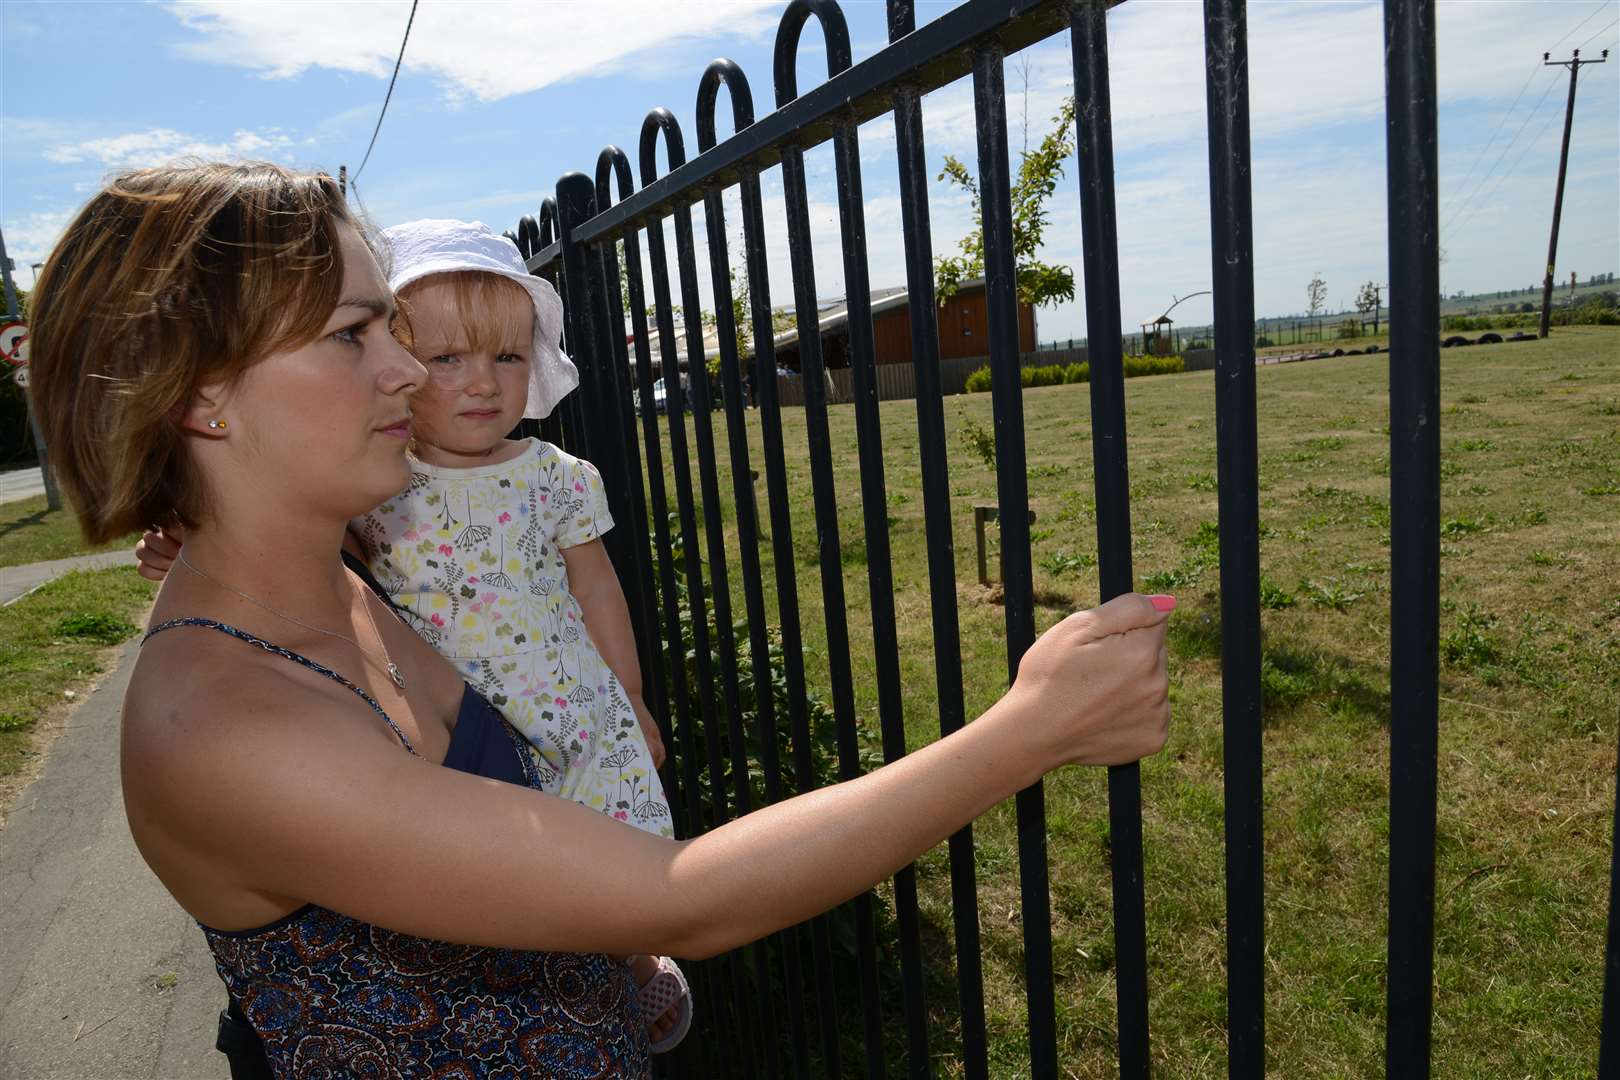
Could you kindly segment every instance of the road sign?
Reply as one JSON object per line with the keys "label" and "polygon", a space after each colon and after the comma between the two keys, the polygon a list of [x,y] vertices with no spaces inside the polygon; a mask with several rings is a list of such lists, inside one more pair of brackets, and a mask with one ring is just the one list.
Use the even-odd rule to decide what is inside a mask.
{"label": "road sign", "polygon": [[28,364],[28,327],[22,322],[9,322],[0,327],[0,353],[9,364],[20,366]]}
{"label": "road sign", "polygon": [[26,388],[28,385],[29,368],[25,365],[17,368],[13,374],[14,381],[19,386]]}

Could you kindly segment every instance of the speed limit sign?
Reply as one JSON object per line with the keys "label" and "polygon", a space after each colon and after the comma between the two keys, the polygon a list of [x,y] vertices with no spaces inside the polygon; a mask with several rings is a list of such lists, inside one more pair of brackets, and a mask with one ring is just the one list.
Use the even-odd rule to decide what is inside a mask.
{"label": "speed limit sign", "polygon": [[9,322],[0,327],[0,353],[7,362],[15,366],[27,365],[28,359],[28,327],[22,322]]}

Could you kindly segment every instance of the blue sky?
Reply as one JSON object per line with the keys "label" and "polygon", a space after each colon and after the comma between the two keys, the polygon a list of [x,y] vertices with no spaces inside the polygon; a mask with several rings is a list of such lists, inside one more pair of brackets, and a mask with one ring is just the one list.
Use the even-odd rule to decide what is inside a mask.
{"label": "blue sky", "polygon": [[[107,173],[183,155],[256,157],[327,171],[358,166],[375,122],[410,5],[407,0],[326,4],[241,1],[137,4],[7,1],[0,5],[0,223],[24,286],[70,216]],[[358,185],[368,212],[383,226],[426,215],[478,218],[504,229],[537,206],[565,170],[591,170],[603,144],[634,147],[645,111],[660,104],[675,112],[695,152],[693,101],[706,61],[729,55],[750,75],[758,112],[769,110],[772,39],[783,4],[626,0],[478,3],[421,0],[406,59],[378,144]],[[1271,2],[1249,4],[1258,312],[1277,315],[1303,309],[1307,282],[1320,272],[1332,306],[1349,305],[1360,281],[1386,279],[1381,5],[1372,3]],[[1616,47],[1617,0],[1441,0],[1439,22],[1443,286],[1447,292],[1525,286],[1541,279],[1568,81],[1564,68],[1542,68],[1541,54]],[[1176,0],[1131,0],[1109,15],[1124,319],[1128,327],[1154,317],[1176,297],[1210,287],[1208,188],[1200,4]],[[1582,72],[1558,260],[1560,278],[1620,270],[1620,57]],[[873,286],[904,284],[891,118],[861,129]],[[1033,144],[1073,83],[1066,35],[1009,60],[1007,84],[1015,156],[1026,105]],[[923,110],[933,171],[947,152],[976,163],[971,88],[965,80],[930,95]],[[819,293],[834,298],[844,291],[829,147],[809,155]],[[1045,258],[1080,267],[1077,185],[1072,164],[1053,201]],[[791,302],[780,186],[774,170],[764,178],[774,304]],[[966,198],[939,182],[931,197],[935,253],[950,252],[969,222]],[[845,4],[857,61],[884,47],[883,3],[854,0]],[[1040,310],[1042,339],[1084,335],[1084,307],[1078,302]],[[817,82],[826,57],[813,23],[801,47],[801,89]],[[1177,321],[1195,325],[1211,316],[1205,297],[1179,307]],[[933,19],[953,4],[919,2],[919,23]]]}

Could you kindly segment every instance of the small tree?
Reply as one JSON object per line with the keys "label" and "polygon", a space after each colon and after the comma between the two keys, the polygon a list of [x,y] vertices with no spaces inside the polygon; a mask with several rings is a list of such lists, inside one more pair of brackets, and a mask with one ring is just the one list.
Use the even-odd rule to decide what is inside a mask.
{"label": "small tree", "polygon": [[1374,323],[1373,332],[1375,336],[1378,332],[1378,314],[1380,306],[1380,286],[1373,281],[1369,280],[1359,288],[1356,300],[1356,309],[1363,319],[1371,315]]}
{"label": "small tree", "polygon": [[[1042,263],[1038,258],[1049,216],[1045,206],[1063,175],[1064,162],[1075,150],[1075,102],[1069,97],[1053,119],[1054,127],[1033,151],[1024,150],[1011,192],[1013,242],[1019,302],[1037,306],[1075,298],[1075,281],[1070,267]],[[936,292],[939,303],[952,298],[964,281],[984,276],[982,203],[977,181],[961,161],[948,154],[939,179],[950,181],[971,195],[974,226],[959,242],[960,255],[936,258]]]}
{"label": "small tree", "polygon": [[1325,308],[1325,303],[1327,292],[1327,283],[1321,278],[1319,270],[1313,277],[1307,286],[1308,302],[1308,313],[1314,325]]}

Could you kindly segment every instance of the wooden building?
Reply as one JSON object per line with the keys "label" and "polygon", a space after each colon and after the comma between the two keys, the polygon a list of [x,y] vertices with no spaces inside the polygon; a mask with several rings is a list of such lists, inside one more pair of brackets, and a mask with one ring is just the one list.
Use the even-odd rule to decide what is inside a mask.
{"label": "wooden building", "polygon": [[[936,309],[941,361],[988,356],[989,336],[986,287],[983,278],[964,282],[956,294]],[[871,297],[875,359],[878,366],[912,363],[911,312],[906,288],[875,290]],[[830,304],[817,312],[824,363],[831,370],[849,368],[849,315],[846,302]],[[797,329],[777,335],[775,342],[777,368],[800,371]],[[1032,352],[1036,349],[1036,314],[1032,305],[1018,304],[1019,353]]]}

